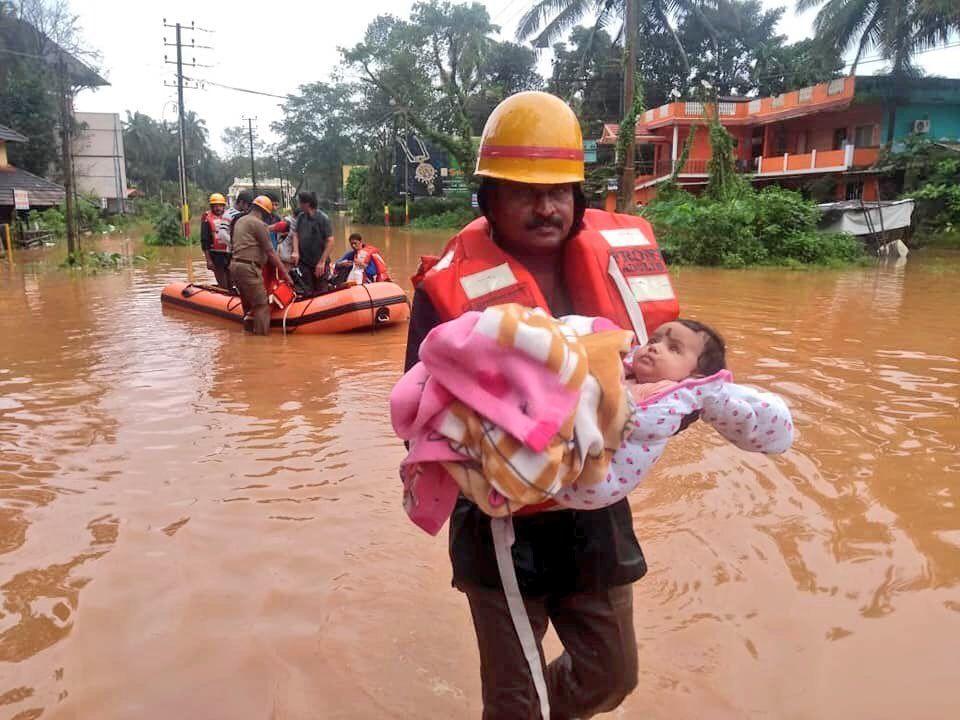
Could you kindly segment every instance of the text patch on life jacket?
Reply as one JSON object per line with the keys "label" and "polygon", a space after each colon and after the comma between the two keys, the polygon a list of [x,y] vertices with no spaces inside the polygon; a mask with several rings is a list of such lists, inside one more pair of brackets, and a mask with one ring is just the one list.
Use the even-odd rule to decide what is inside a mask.
{"label": "text patch on life jacket", "polygon": [[654,247],[631,247],[622,249],[613,249],[611,252],[626,279],[635,300],[642,303],[661,300],[672,300],[675,296],[669,277],[667,268],[659,249]]}

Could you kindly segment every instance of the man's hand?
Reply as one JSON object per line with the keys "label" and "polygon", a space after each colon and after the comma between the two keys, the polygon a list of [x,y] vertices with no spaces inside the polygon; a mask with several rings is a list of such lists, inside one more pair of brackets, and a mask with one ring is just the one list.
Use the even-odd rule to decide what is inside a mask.
{"label": "man's hand", "polygon": [[293,265],[297,265],[299,264],[300,256],[298,251],[294,250],[291,254],[291,264]]}
{"label": "man's hand", "polygon": [[321,260],[322,261],[318,262],[315,268],[314,273],[315,278],[320,278],[324,276],[325,267],[325,263]]}

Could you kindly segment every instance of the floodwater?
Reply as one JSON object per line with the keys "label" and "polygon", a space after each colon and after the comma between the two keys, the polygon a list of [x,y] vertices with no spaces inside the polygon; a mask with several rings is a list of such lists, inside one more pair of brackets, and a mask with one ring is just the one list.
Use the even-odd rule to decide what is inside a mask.
{"label": "floodwater", "polygon": [[[430,538],[408,522],[401,508],[397,467],[403,448],[392,436],[385,402],[402,366],[404,328],[343,336],[244,337],[237,326],[161,309],[158,292],[167,281],[183,278],[189,252],[198,278],[206,275],[197,250],[167,249],[134,269],[77,277],[56,268],[57,249],[19,253],[13,267],[0,263],[0,720],[39,718],[290,718],[455,718],[480,716],[478,662],[466,601],[451,586],[445,538]],[[741,453],[702,426],[677,439],[632,502],[636,529],[652,569],[634,588],[641,685],[614,717],[673,720],[680,718],[907,718],[918,720],[954,717],[960,693],[960,451],[960,257],[914,254],[906,265],[824,272],[681,270],[676,279],[686,314],[708,321],[726,333],[737,378],[779,391],[794,408],[799,437],[794,449],[779,459]],[[364,228],[400,278],[409,277],[419,254],[438,249],[445,235]],[[108,239],[103,246],[128,251],[138,245]]]}

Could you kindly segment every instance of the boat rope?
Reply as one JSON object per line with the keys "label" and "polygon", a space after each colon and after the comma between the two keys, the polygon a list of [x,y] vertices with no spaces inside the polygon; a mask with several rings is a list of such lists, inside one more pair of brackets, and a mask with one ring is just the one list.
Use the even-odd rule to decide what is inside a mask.
{"label": "boat rope", "polygon": [[374,301],[371,294],[369,290],[366,286],[366,284],[361,283],[360,287],[364,289],[368,296],[370,305],[371,313],[371,332],[375,334],[377,321],[376,320],[376,309],[374,306]]}
{"label": "boat rope", "polygon": [[291,303],[287,305],[284,309],[282,321],[282,328],[284,337],[287,333],[287,317],[289,312],[293,305],[292,301]]}

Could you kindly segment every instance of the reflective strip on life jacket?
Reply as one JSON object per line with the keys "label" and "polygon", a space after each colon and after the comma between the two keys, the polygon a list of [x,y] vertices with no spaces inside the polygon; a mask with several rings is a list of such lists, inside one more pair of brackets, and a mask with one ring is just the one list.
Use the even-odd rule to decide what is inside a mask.
{"label": "reflective strip on life jacket", "polygon": [[[625,329],[634,329],[636,307],[628,307],[629,295],[621,292],[610,273],[610,259],[614,260],[642,314],[644,329],[648,332],[679,315],[679,307],[667,269],[656,243],[652,227],[642,218],[587,209],[580,232],[568,240],[565,250],[564,267],[566,277],[572,280],[566,288],[575,312],[589,316],[606,317]],[[492,305],[511,302],[549,310],[541,292],[528,270],[494,243],[486,220],[481,218],[471,223],[449,243],[440,260],[429,266],[430,258],[421,259],[421,268],[428,266],[420,284],[443,320],[453,319],[468,310],[481,310]]]}

